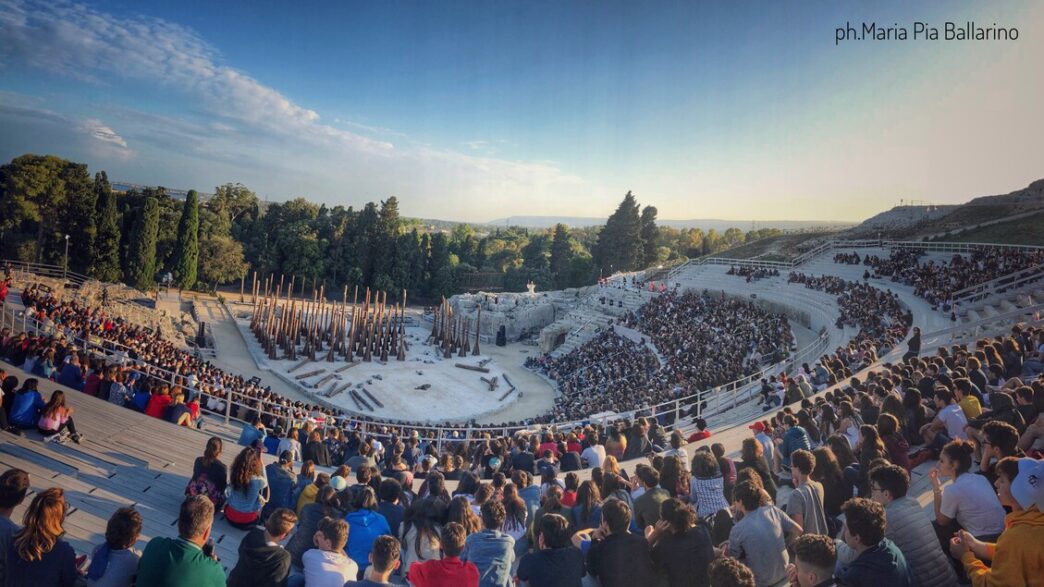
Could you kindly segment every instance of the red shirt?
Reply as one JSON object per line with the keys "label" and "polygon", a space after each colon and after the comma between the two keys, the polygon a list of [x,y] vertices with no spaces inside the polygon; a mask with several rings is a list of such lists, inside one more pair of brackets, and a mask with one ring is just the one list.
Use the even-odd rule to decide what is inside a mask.
{"label": "red shirt", "polygon": [[575,506],[577,496],[576,492],[566,490],[563,494],[561,502],[563,506],[570,507]]}
{"label": "red shirt", "polygon": [[703,431],[697,431],[692,434],[688,437],[687,442],[691,443],[708,438],[712,435],[710,430],[705,430]]}
{"label": "red shirt", "polygon": [[474,563],[461,561],[458,557],[448,557],[441,560],[433,560],[412,563],[408,571],[408,581],[414,587],[439,587],[451,585],[457,587],[479,587],[479,572]]}
{"label": "red shirt", "polygon": [[145,410],[145,414],[153,417],[162,419],[164,417],[166,408],[171,404],[172,400],[171,396],[167,395],[153,395],[149,400]]}

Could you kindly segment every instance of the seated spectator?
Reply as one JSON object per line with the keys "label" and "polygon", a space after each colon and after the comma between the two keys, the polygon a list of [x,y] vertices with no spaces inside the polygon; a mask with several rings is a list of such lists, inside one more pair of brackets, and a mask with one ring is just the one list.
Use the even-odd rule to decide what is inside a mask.
{"label": "seated spectator", "polygon": [[981,450],[979,471],[992,485],[996,480],[997,475],[995,469],[995,464],[1005,457],[1016,456],[1023,456],[1018,448],[1019,434],[1015,427],[1005,422],[992,421],[986,423],[978,435]]}
{"label": "seated spectator", "polygon": [[511,587],[512,583],[511,569],[514,561],[514,540],[502,530],[506,515],[504,507],[500,502],[493,500],[484,503],[481,510],[482,530],[468,536],[460,559],[474,563],[480,573],[480,586],[485,587]]}
{"label": "seated spectator", "polygon": [[339,518],[343,517],[343,513],[340,509],[339,495],[332,487],[326,486],[320,492],[316,502],[306,505],[298,519],[297,530],[286,544],[286,549],[291,555],[292,566],[297,569],[302,568],[302,555],[314,546],[314,536],[321,520],[327,517]]}
{"label": "seated spectator", "polygon": [[[989,483],[983,476],[971,473],[973,445],[966,441],[952,441],[944,447],[940,456],[938,468],[934,468],[928,473],[933,487],[935,522],[941,540],[944,545],[958,528],[963,529],[980,540],[993,541],[1004,529],[1004,510]],[[939,475],[952,478],[953,483],[943,488]]]}
{"label": "seated spectator", "polygon": [[441,530],[441,540],[442,558],[420,562],[415,562],[408,568],[407,579],[410,585],[414,587],[439,587],[449,585],[464,587],[479,587],[479,571],[473,563],[460,560],[460,556],[464,548],[466,537],[465,529],[459,524],[451,523]]}
{"label": "seated spectator", "polygon": [[709,583],[711,587],[757,587],[754,575],[750,568],[733,558],[729,557],[719,557],[710,564],[708,571]]}
{"label": "seated spectator", "polygon": [[708,585],[707,578],[709,564],[715,556],[711,535],[706,525],[699,523],[694,507],[674,498],[662,502],[660,519],[655,525],[646,528],[645,536],[650,548],[653,561],[662,576],[667,576],[669,587],[680,587],[691,586],[704,587]]}
{"label": "seated spectator", "polygon": [[921,428],[920,432],[925,442],[925,449],[921,451],[911,461],[911,469],[916,467],[936,454],[951,440],[961,440],[966,439],[965,427],[968,423],[963,410],[956,403],[952,392],[945,388],[937,388],[935,392],[935,398],[936,416],[932,421]]}
{"label": "seated spectator", "polygon": [[577,492],[577,498],[571,513],[577,530],[596,528],[601,525],[601,496],[597,484],[590,480],[585,480],[580,485]]}
{"label": "seated spectator", "polygon": [[292,576],[288,582],[288,587],[343,587],[346,583],[357,579],[359,572],[358,564],[347,556],[344,551],[349,535],[348,525],[344,520],[327,517],[321,520],[313,537],[315,548],[306,551],[302,557],[303,570],[304,574]]}
{"label": "seated spectator", "polygon": [[285,451],[279,455],[279,462],[269,464],[265,468],[265,475],[268,481],[269,489],[269,498],[262,510],[261,518],[266,521],[270,514],[278,508],[292,508],[291,500],[294,492],[294,486],[296,479],[293,470],[292,453]]}
{"label": "seated spectator", "polygon": [[717,461],[712,453],[706,450],[697,450],[692,461],[692,475],[690,495],[690,501],[695,507],[699,516],[705,519],[712,517],[720,510],[728,509],[729,505],[724,495],[724,478],[721,472]]}
{"label": "seated spectator", "polygon": [[361,578],[370,564],[369,559],[370,551],[377,537],[390,533],[390,528],[386,519],[376,511],[378,506],[376,495],[372,488],[367,485],[354,492],[352,504],[352,510],[344,517],[349,526],[349,533],[346,551],[349,556],[359,567]]}
{"label": "seated spectator", "polygon": [[163,419],[167,412],[167,408],[171,405],[173,399],[170,394],[167,384],[161,384],[152,390],[151,396],[145,409],[145,414],[159,419]]}
{"label": "seated spectator", "polygon": [[829,536],[829,532],[824,507],[824,493],[823,486],[809,477],[816,465],[816,458],[810,451],[798,450],[791,454],[791,473],[795,488],[788,498],[787,513],[803,530],[804,534],[817,534]]}
{"label": "seated spectator", "polygon": [[535,514],[533,520],[533,524],[530,525],[531,533],[529,537],[531,544],[536,544],[536,539],[535,532],[539,529],[541,520],[544,516],[553,514],[563,516],[571,526],[571,510],[563,502],[563,492],[561,488],[556,485],[552,485],[548,491],[547,495]]}
{"label": "seated spectator", "polygon": [[795,416],[787,413],[783,418],[783,435],[775,440],[776,452],[780,465],[779,474],[781,482],[790,484],[790,456],[795,450],[802,449],[808,451],[812,450],[810,439],[805,429],[798,425]]}
{"label": "seated spectator", "polygon": [[170,404],[165,413],[165,419],[170,422],[180,426],[190,427],[194,427],[194,419],[191,410],[185,402],[185,398],[184,394],[179,392],[173,395]]}
{"label": "seated spectator", "polygon": [[132,587],[139,563],[140,553],[133,548],[141,532],[143,520],[141,514],[131,507],[119,508],[110,518],[107,524],[105,535],[105,542],[94,549],[87,573],[87,587]]}
{"label": "seated spectator", "polygon": [[765,492],[748,481],[738,484],[735,489],[733,509],[742,514],[742,518],[733,526],[729,536],[727,553],[750,567],[758,585],[775,585],[786,579],[786,568],[790,561],[785,542],[800,535],[803,529],[772,503]]}
{"label": "seated spectator", "polygon": [[59,443],[64,443],[68,437],[78,444],[82,442],[83,436],[77,433],[72,416],[74,409],[67,406],[64,392],[55,389],[50,400],[41,411],[37,426],[45,441],[51,441]]}
{"label": "seated spectator", "polygon": [[[690,435],[687,440],[688,444],[709,438],[713,433],[708,429],[708,425],[705,419],[701,418],[696,418],[694,422],[696,426],[697,430]],[[672,448],[677,449],[681,446],[674,447],[672,441]]]}
{"label": "seated spectator", "polygon": [[[299,515],[305,506],[315,501],[321,488],[331,484],[332,479],[328,473],[321,472],[315,475],[315,480],[304,487],[299,494],[296,506],[296,510]],[[343,491],[347,486],[347,482],[341,477],[341,486],[333,488],[337,491]]]}
{"label": "seated spectator", "polygon": [[146,547],[139,562],[136,585],[155,587],[224,587],[226,583],[224,571],[214,556],[210,538],[214,514],[214,504],[202,494],[185,499],[181,506],[178,519],[178,538],[154,537]]}
{"label": "seated spectator", "polygon": [[75,560],[76,554],[72,546],[60,538],[64,533],[63,524],[68,508],[61,488],[50,488],[36,495],[23,516],[24,527],[13,534],[6,550],[6,584],[10,586],[44,585],[58,587],[73,587],[78,577]]}
{"label": "seated spectator", "polygon": [[[403,565],[408,569],[412,568],[413,563],[441,559],[439,536],[444,527],[441,522],[446,512],[445,503],[441,499],[431,497],[413,502],[404,517],[402,537],[403,551]],[[465,528],[465,537],[467,532]]]}
{"label": "seated spectator", "polygon": [[19,531],[21,527],[11,520],[14,509],[24,502],[30,486],[29,473],[19,469],[9,469],[0,476],[0,554],[0,585],[5,584],[5,568],[6,554],[13,534]]}
{"label": "seated spectator", "polygon": [[[1044,462],[1035,459],[1007,457],[997,464],[998,473],[996,485],[1001,503],[1013,511],[1005,517],[1006,529],[995,543],[983,542],[963,530],[950,543],[950,553],[961,561],[973,587],[1017,585],[1039,585],[1044,575],[1044,551],[1041,547],[1044,536],[1044,491],[1040,480],[1044,477]],[[982,561],[992,561],[989,567]]]}
{"label": "seated spectator", "polygon": [[[761,479],[763,487],[766,491],[771,499],[775,500],[777,489],[774,478],[769,468],[769,464],[765,456],[764,449],[764,445],[755,438],[747,438],[742,441],[741,456],[741,460],[736,463],[737,472],[747,468],[754,470]],[[756,424],[761,424],[761,422],[756,422]],[[770,441],[768,446],[772,446]]]}
{"label": "seated spectator", "polygon": [[541,518],[535,531],[537,538],[537,550],[523,556],[519,563],[516,575],[516,582],[534,586],[549,585],[580,587],[584,571],[584,558],[580,551],[570,545],[570,523],[562,516],[555,514],[549,514]]}
{"label": "seated spectator", "polygon": [[837,555],[833,539],[827,536],[812,534],[805,534],[797,539],[794,545],[794,562],[787,567],[787,575],[791,586],[802,587],[832,587],[837,584],[833,581],[833,576],[836,565]]}
{"label": "seated spectator", "polygon": [[397,537],[401,535],[402,522],[405,515],[405,508],[401,502],[403,492],[401,484],[395,479],[385,479],[381,481],[378,493],[380,501],[377,511],[387,520],[392,535]]}
{"label": "seated spectator", "polygon": [[957,583],[957,577],[948,557],[941,547],[930,520],[924,513],[917,499],[907,495],[910,483],[909,474],[901,466],[886,463],[870,471],[871,499],[884,507],[886,518],[886,536],[903,552],[915,580],[922,587],[946,587]]}
{"label": "seated spectator", "polygon": [[[248,447],[253,446],[256,441],[263,441],[266,436],[265,428],[259,415],[254,415],[250,422],[243,427],[238,443],[239,445]],[[329,466],[328,462],[323,466]]]}
{"label": "seated spectator", "polygon": [[255,449],[247,447],[243,449],[233,462],[230,480],[230,489],[224,511],[226,518],[233,526],[243,529],[248,529],[259,521],[261,511],[268,498],[268,485],[263,473],[261,454]]}
{"label": "seated spectator", "polygon": [[80,366],[79,359],[74,356],[62,366],[56,382],[60,384],[69,387],[78,391],[84,388],[85,382],[83,372]]}
{"label": "seated spectator", "polygon": [[38,389],[38,380],[34,378],[28,378],[23,383],[11,402],[9,419],[12,424],[22,429],[30,429],[36,427],[41,412],[46,406]]}
{"label": "seated spectator", "polygon": [[236,565],[229,574],[228,587],[279,587],[285,584],[291,568],[291,554],[280,545],[290,534],[298,520],[297,516],[291,509],[279,508],[271,512],[265,522],[264,528],[253,528],[243,538],[238,548],[239,557]]}
{"label": "seated spectator", "polygon": [[637,470],[636,475],[644,491],[641,495],[634,500],[634,510],[636,527],[643,531],[647,526],[652,526],[659,520],[661,503],[673,497],[669,491],[659,486],[660,480],[660,473],[651,466],[642,466]]}
{"label": "seated spectator", "polygon": [[852,498],[846,502],[842,508],[845,518],[842,535],[844,543],[854,552],[856,559],[836,571],[837,581],[847,587],[880,587],[886,585],[890,587],[909,587],[916,584],[913,578],[903,553],[892,541],[885,537],[886,519],[884,508],[880,504],[864,498]]}
{"label": "seated spectator", "polygon": [[186,497],[198,494],[206,495],[215,504],[215,509],[219,510],[223,508],[225,500],[225,490],[228,484],[228,476],[227,467],[220,460],[223,448],[223,443],[220,437],[210,437],[208,441],[203,456],[196,458],[193,464],[193,474],[185,492]]}
{"label": "seated spectator", "polygon": [[381,535],[375,540],[368,556],[368,571],[365,578],[357,581],[348,581],[344,587],[377,587],[390,585],[389,580],[392,573],[400,567],[400,545],[397,539],[388,535]]}
{"label": "seated spectator", "polygon": [[657,579],[648,545],[643,535],[629,533],[631,521],[631,510],[625,502],[613,498],[605,502],[602,509],[602,524],[590,534],[591,542],[586,554],[585,565],[588,574],[598,580],[601,587],[629,587],[637,585],[653,585]]}

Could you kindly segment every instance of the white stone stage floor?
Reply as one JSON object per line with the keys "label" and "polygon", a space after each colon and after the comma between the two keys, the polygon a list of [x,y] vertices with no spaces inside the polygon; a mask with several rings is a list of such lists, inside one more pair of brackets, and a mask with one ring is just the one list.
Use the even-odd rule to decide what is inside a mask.
{"label": "white stone stage floor", "polygon": [[[271,360],[266,357],[249,329],[245,313],[249,311],[249,305],[229,304],[237,319],[210,313],[217,347],[217,362],[220,366],[231,358],[235,366],[234,371],[249,376],[256,374],[266,386],[274,382],[273,389],[306,401],[315,400],[341,408],[350,413],[382,419],[433,423],[477,420],[483,423],[501,423],[519,420],[543,413],[553,405],[554,390],[548,381],[522,367],[526,357],[538,353],[538,347],[519,344],[497,347],[491,343],[482,343],[482,355],[444,359],[434,347],[425,344],[431,328],[424,323],[407,328],[409,349],[406,361],[400,362],[392,357],[385,365],[376,360],[366,363],[356,358],[356,365],[340,373],[333,372],[347,364],[343,360],[332,362],[321,360],[309,363],[289,374],[290,369],[304,360]],[[485,373],[455,367],[456,362],[477,367],[485,359],[491,359],[485,365],[491,372]],[[341,393],[329,399],[321,395],[335,383],[337,389],[348,383],[352,384]],[[375,409],[360,409],[349,393],[354,390]],[[481,378],[489,378],[498,377],[498,386],[493,392]],[[299,380],[295,377],[320,369],[324,372]],[[384,405],[380,408],[363,392],[364,388]],[[256,369],[243,364],[242,357],[252,357]],[[508,393],[510,386],[504,378],[505,374],[517,388],[516,392]],[[315,384],[332,372],[334,376],[315,389]],[[428,384],[429,389],[417,389]]]}

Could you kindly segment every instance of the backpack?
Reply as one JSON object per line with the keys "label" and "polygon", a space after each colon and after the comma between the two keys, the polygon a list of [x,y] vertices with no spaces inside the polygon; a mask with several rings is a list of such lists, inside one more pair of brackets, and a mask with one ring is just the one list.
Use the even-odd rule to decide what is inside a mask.
{"label": "backpack", "polygon": [[206,472],[202,472],[195,478],[190,480],[185,490],[185,496],[190,497],[198,495],[203,495],[207,497],[214,503],[216,508],[220,508],[224,501],[224,497],[211,480],[209,480]]}

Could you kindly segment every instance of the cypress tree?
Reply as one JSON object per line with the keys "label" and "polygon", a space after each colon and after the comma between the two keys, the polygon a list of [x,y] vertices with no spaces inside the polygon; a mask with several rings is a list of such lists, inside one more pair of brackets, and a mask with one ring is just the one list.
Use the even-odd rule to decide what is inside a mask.
{"label": "cypress tree", "polygon": [[180,289],[190,289],[195,285],[197,278],[199,243],[199,216],[198,195],[195,190],[190,190],[187,195],[178,226],[177,240],[174,252],[175,256],[174,273],[175,284]]}
{"label": "cypress tree", "polygon": [[656,219],[658,211],[654,206],[647,206],[643,208],[640,221],[641,225],[640,233],[643,245],[643,256],[640,268],[653,266],[657,259],[657,230]]}
{"label": "cypress tree", "polygon": [[605,226],[599,235],[595,251],[596,263],[601,273],[606,274],[637,269],[641,262],[644,250],[641,235],[641,220],[639,216],[639,206],[632,192],[628,191],[624,199],[613,214],[609,218]]}
{"label": "cypress tree", "polygon": [[150,195],[146,199],[133,227],[128,254],[127,274],[124,279],[131,285],[143,290],[147,290],[153,285],[156,272],[156,249],[159,225],[160,209],[158,199]]}
{"label": "cypress tree", "polygon": [[95,251],[91,271],[92,275],[101,281],[114,282],[120,279],[120,262],[119,258],[120,232],[119,212],[117,206],[116,197],[112,190],[105,172],[101,171],[96,174],[94,188],[96,193],[98,209],[97,237],[95,243]]}
{"label": "cypress tree", "polygon": [[566,281],[569,264],[571,247],[569,240],[570,237],[568,227],[560,223],[555,226],[553,236],[550,253],[550,270],[556,287],[563,288]]}

